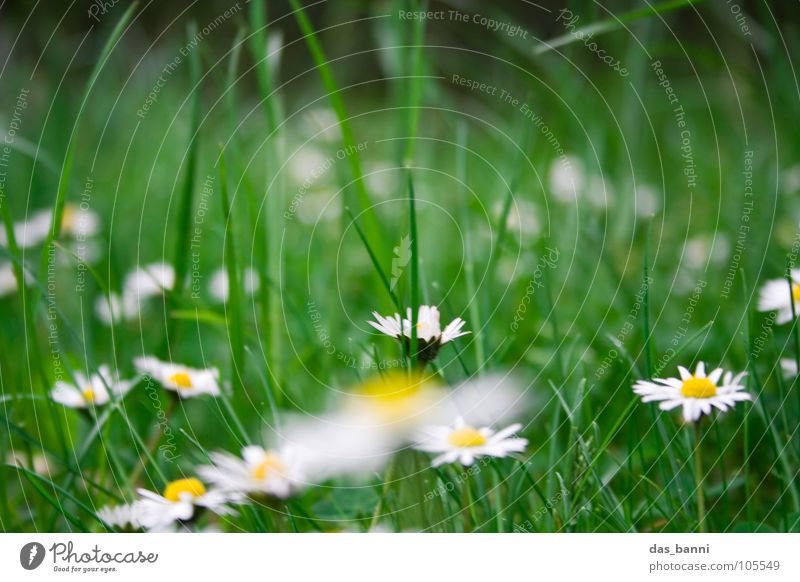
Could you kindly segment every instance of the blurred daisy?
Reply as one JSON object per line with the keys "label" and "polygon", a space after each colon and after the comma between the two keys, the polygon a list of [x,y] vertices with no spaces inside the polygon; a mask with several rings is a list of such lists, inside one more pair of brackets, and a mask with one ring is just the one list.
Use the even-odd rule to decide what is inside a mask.
{"label": "blurred daisy", "polygon": [[86,207],[72,203],[66,203],[63,208],[61,226],[61,232],[66,235],[81,239],[95,235],[99,231],[100,225],[100,220],[98,214]]}
{"label": "blurred daisy", "polygon": [[582,191],[586,181],[582,161],[573,155],[565,155],[553,160],[550,166],[549,173],[549,186],[551,194],[560,202],[568,203],[575,202]]}
{"label": "blurred daisy", "polygon": [[635,208],[637,216],[645,218],[657,213],[660,209],[661,205],[661,199],[660,190],[649,184],[640,184],[635,191]]}
{"label": "blurred daisy", "polygon": [[[466,322],[460,318],[456,318],[442,330],[440,324],[440,315],[437,306],[420,305],[416,323],[418,343],[418,357],[424,362],[429,362],[435,359],[441,346],[457,338],[472,333],[468,331],[461,331]],[[368,321],[369,324],[382,333],[398,339],[404,336],[406,345],[410,345],[411,331],[411,310],[410,307],[407,311],[407,318],[401,321],[400,315],[396,313],[388,317],[384,317],[373,311],[373,316],[377,321]]]}
{"label": "blurred daisy", "polygon": [[397,167],[384,162],[378,162],[368,166],[364,174],[364,179],[370,193],[381,199],[387,199],[397,191]]}
{"label": "blurred daisy", "polygon": [[286,499],[298,486],[302,480],[297,460],[289,448],[280,451],[266,450],[259,446],[252,445],[242,448],[242,458],[226,452],[214,452],[209,455],[214,466],[206,465],[198,468],[199,475],[217,489],[245,494],[265,494]]}
{"label": "blurred daisy", "polygon": [[426,452],[439,454],[432,460],[432,466],[437,467],[443,464],[458,462],[466,466],[471,465],[475,459],[484,456],[489,456],[501,458],[507,456],[511,453],[524,451],[528,443],[527,439],[511,437],[523,427],[519,424],[514,424],[496,433],[489,427],[476,428],[465,423],[464,418],[458,417],[453,426],[433,426],[422,429],[419,433],[414,448]]}
{"label": "blurred daisy", "polygon": [[693,375],[685,367],[679,366],[680,378],[655,379],[651,381],[640,380],[633,387],[634,392],[642,397],[642,402],[660,402],[659,406],[660,410],[670,410],[683,406],[683,417],[686,422],[694,422],[700,419],[702,415],[709,415],[714,407],[723,412],[734,407],[738,401],[752,400],[751,394],[743,391],[745,387],[741,383],[747,372],[742,372],[734,376],[732,372],[724,372],[722,368],[716,368],[710,374],[706,375],[704,362],[699,362]]}
{"label": "blurred daisy", "polygon": [[[722,234],[716,233],[713,237],[708,235],[698,235],[686,240],[683,251],[683,255],[687,267],[694,269],[704,268],[709,261],[718,265],[722,265],[728,260],[730,253],[730,242],[728,238]],[[788,288],[788,284],[784,282],[784,286]]]}
{"label": "blurred daisy", "polygon": [[300,221],[308,225],[315,225],[322,222],[329,222],[334,221],[341,216],[342,205],[339,201],[339,191],[333,188],[322,188],[307,193],[303,200],[303,204],[298,207],[297,211],[297,215]]}
{"label": "blurred daisy", "polygon": [[[226,268],[218,268],[212,275],[210,279],[209,288],[210,293],[213,299],[222,303],[227,303],[229,296],[229,278]],[[246,295],[251,295],[260,289],[260,280],[257,272],[253,268],[247,267],[241,277],[241,286]]]}
{"label": "blurred daisy", "polygon": [[57,467],[55,463],[51,466],[47,457],[43,454],[34,454],[31,460],[27,454],[19,449],[15,451],[11,451],[7,453],[5,461],[7,465],[31,469],[36,473],[45,477],[51,478]]}
{"label": "blurred daisy", "polygon": [[113,292],[107,297],[103,295],[98,296],[95,302],[95,314],[102,323],[109,326],[116,322],[135,319],[139,313],[138,304],[135,297],[130,295],[122,296]]}
{"label": "blurred daisy", "polygon": [[220,395],[219,376],[219,370],[215,368],[203,369],[195,369],[179,364],[163,362],[152,356],[139,357],[134,360],[134,365],[139,373],[150,376],[158,382],[166,389],[174,391],[183,398],[188,398],[206,394],[216,396]]}
{"label": "blurred daisy", "polygon": [[485,373],[480,376],[466,380],[446,392],[446,397],[436,404],[436,409],[431,412],[432,424],[443,424],[456,417],[461,417],[468,423],[474,425],[494,425],[507,422],[523,413],[529,405],[528,399],[518,379],[507,373]]}
{"label": "blurred daisy", "polygon": [[[14,237],[19,248],[29,248],[41,243],[47,238],[51,224],[52,211],[46,209],[32,212],[28,219],[24,221],[18,222],[13,225]],[[5,229],[0,229],[0,246],[8,246],[8,241]]]}
{"label": "blurred daisy", "polygon": [[0,266],[0,297],[4,297],[16,293],[17,289],[17,282],[13,267],[11,263],[6,263]]}
{"label": "blurred daisy", "polygon": [[793,194],[800,190],[800,164],[796,164],[782,171],[780,177],[782,190],[783,189],[789,194]]}
{"label": "blurred daisy", "polygon": [[133,271],[127,275],[124,285],[123,297],[128,298],[136,303],[144,299],[163,294],[164,292],[173,288],[175,280],[175,273],[174,268],[170,265],[162,262],[158,262],[138,267]]}
{"label": "blurred daisy", "polygon": [[[534,239],[538,237],[541,231],[541,226],[536,207],[533,203],[515,196],[508,213],[506,220],[506,227],[510,232]],[[497,201],[492,208],[493,215],[498,219],[502,217],[504,206],[503,201]]]}
{"label": "blurred daisy", "polygon": [[798,375],[798,370],[796,360],[784,358],[780,360],[780,365],[782,369],[784,378],[791,378]]}
{"label": "blurred daisy", "polygon": [[303,116],[303,121],[307,132],[313,138],[317,138],[327,142],[338,143],[341,139],[341,134],[338,119],[334,110],[329,107],[317,107],[308,110]]}
{"label": "blurred daisy", "polygon": [[229,503],[242,501],[241,497],[215,490],[207,491],[202,482],[197,478],[189,477],[170,482],[165,488],[162,495],[143,489],[136,490],[142,499],[133,503],[132,516],[140,526],[148,530],[165,531],[175,524],[192,521],[200,509],[207,509],[219,515],[232,515],[236,512],[229,507]]}
{"label": "blurred daisy", "polygon": [[294,154],[286,161],[288,174],[292,180],[298,184],[302,184],[305,190],[316,184],[317,186],[329,182],[331,177],[328,172],[334,163],[333,158],[325,155],[322,150],[312,145],[306,144],[296,150]]}
{"label": "blurred daisy", "polygon": [[775,322],[779,324],[788,323],[792,318],[792,300],[795,305],[796,313],[800,314],[800,269],[791,269],[791,288],[787,279],[775,279],[767,281],[761,288],[759,297],[758,306],[758,311],[777,311]]}
{"label": "blurred daisy", "polygon": [[108,525],[120,529],[129,528],[137,529],[141,527],[138,519],[135,513],[133,504],[124,504],[116,506],[105,506],[97,511],[97,516]]}
{"label": "blurred daisy", "polygon": [[312,418],[308,417],[290,418],[283,426],[279,435],[279,450],[292,449],[292,461],[306,484],[319,484],[329,479],[353,476],[362,477],[370,475],[383,469],[394,451],[400,446],[403,434],[375,421],[374,417],[360,415],[349,410],[336,412]]}
{"label": "blurred daisy", "polygon": [[372,424],[384,430],[406,429],[410,423],[418,424],[427,420],[427,416],[435,411],[436,406],[445,396],[438,384],[432,377],[427,377],[421,374],[409,374],[405,369],[374,376],[360,384],[353,393],[349,395],[346,405],[346,410],[363,419],[366,424]]}
{"label": "blurred daisy", "polygon": [[110,401],[112,394],[119,398],[126,394],[135,383],[135,381],[122,381],[116,373],[112,374],[108,366],[99,366],[98,372],[88,377],[79,372],[73,373],[77,386],[63,381],[58,381],[50,394],[53,400],[58,403],[71,408],[87,408],[93,406],[102,406]]}

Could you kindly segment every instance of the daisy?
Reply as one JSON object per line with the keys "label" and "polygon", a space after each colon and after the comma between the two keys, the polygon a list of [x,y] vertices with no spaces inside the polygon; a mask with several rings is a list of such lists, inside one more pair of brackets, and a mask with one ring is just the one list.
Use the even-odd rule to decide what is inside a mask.
{"label": "daisy", "polygon": [[138,530],[141,526],[134,510],[134,504],[125,504],[117,506],[105,506],[97,511],[97,516],[108,525],[117,528],[123,529],[129,527]]}
{"label": "daisy", "polygon": [[95,313],[99,320],[105,325],[110,326],[115,322],[135,319],[140,314],[138,301],[130,294],[121,296],[117,293],[111,292],[108,296],[102,295],[98,296],[95,303]]}
{"label": "daisy", "polygon": [[[419,347],[417,356],[424,362],[429,362],[434,360],[441,346],[457,338],[472,333],[468,331],[461,331],[466,322],[462,318],[456,318],[442,330],[440,324],[440,314],[437,306],[420,305],[416,324]],[[398,313],[388,317],[384,317],[373,311],[373,317],[378,321],[368,321],[369,324],[382,333],[398,339],[404,336],[407,345],[411,336],[411,321],[412,313],[410,307],[407,311],[407,318],[402,320]]]}
{"label": "daisy", "polygon": [[[48,209],[32,212],[28,219],[22,222],[15,223],[13,227],[14,237],[19,248],[29,248],[43,242],[47,237],[50,230],[51,223],[52,211]],[[8,242],[5,229],[0,229],[0,246],[8,247]]]}
{"label": "daisy", "polygon": [[549,169],[549,187],[552,194],[559,202],[568,203],[576,202],[585,185],[586,179],[584,171],[583,164],[579,158],[571,155],[563,155],[558,158],[553,160]]}
{"label": "daisy", "polygon": [[218,490],[247,494],[260,493],[286,499],[296,489],[302,478],[295,458],[290,449],[285,449],[278,451],[265,449],[259,446],[253,445],[242,448],[242,458],[226,452],[216,452],[209,454],[213,465],[200,466],[197,473]]}
{"label": "daisy", "polygon": [[704,362],[699,362],[693,375],[685,367],[679,366],[680,378],[655,379],[651,381],[640,380],[633,387],[634,392],[642,397],[643,402],[659,401],[660,410],[671,410],[679,406],[683,406],[683,417],[686,422],[694,422],[711,413],[712,407],[724,412],[735,406],[737,401],[752,400],[752,395],[743,391],[744,387],[741,383],[747,372],[742,372],[734,376],[732,372],[724,372],[722,368],[716,368],[706,376]]}
{"label": "daisy", "polygon": [[98,215],[87,207],[78,205],[73,203],[66,203],[63,209],[61,225],[61,232],[66,235],[81,239],[95,235],[100,230],[100,220]]}
{"label": "daisy", "polygon": [[88,408],[94,406],[101,406],[109,402],[114,394],[118,398],[124,396],[136,382],[135,380],[126,381],[120,380],[119,375],[111,372],[108,366],[103,365],[99,367],[98,372],[88,377],[79,372],[73,373],[77,385],[62,381],[57,381],[54,388],[50,394],[55,402],[71,408]]}
{"label": "daisy", "polygon": [[127,275],[124,285],[123,297],[128,298],[132,298],[137,302],[155,296],[162,295],[164,292],[173,288],[175,280],[175,273],[174,269],[171,265],[161,262],[146,265],[142,267],[138,267],[133,271]]}
{"label": "daisy", "polygon": [[[352,476],[365,477],[383,469],[394,451],[401,445],[405,435],[374,419],[351,410],[344,410],[313,417],[301,416],[291,417],[284,423],[278,436],[280,444],[278,450],[282,460],[287,466],[287,477],[296,484],[299,479],[305,484],[319,484],[329,479]],[[291,449],[291,458],[284,452]]]}
{"label": "daisy", "polygon": [[[217,301],[223,303],[227,303],[229,296],[229,279],[227,270],[223,268],[219,268],[211,275],[209,286],[209,290],[212,297]],[[244,272],[241,279],[242,290],[248,295],[253,295],[260,287],[260,280],[257,272],[249,266]]]}
{"label": "daisy", "polygon": [[759,311],[777,311],[775,322],[779,324],[788,323],[792,318],[792,301],[794,302],[796,311],[800,312],[800,269],[791,269],[791,290],[787,279],[775,279],[767,281],[762,287],[759,295],[758,308]]}
{"label": "daisy", "polygon": [[0,266],[0,297],[4,297],[16,293],[17,289],[17,282],[12,263],[5,263]]}
{"label": "daisy", "polygon": [[200,509],[205,508],[219,515],[233,515],[235,512],[227,503],[242,501],[241,497],[216,490],[207,491],[202,482],[194,477],[177,479],[167,484],[162,495],[143,489],[137,489],[140,499],[133,504],[132,516],[141,527],[153,531],[165,531],[175,524],[191,521]]}
{"label": "daisy", "polygon": [[788,379],[798,375],[798,370],[796,360],[784,358],[780,360],[780,364],[783,373],[783,377]]}
{"label": "daisy", "polygon": [[151,377],[157,381],[166,389],[174,391],[183,398],[188,398],[206,394],[216,396],[220,395],[219,370],[215,368],[201,369],[195,369],[179,364],[163,362],[152,356],[139,357],[134,360],[134,365],[140,373]]}
{"label": "daisy", "polygon": [[465,466],[471,465],[477,457],[488,456],[501,458],[515,452],[524,452],[529,440],[522,438],[509,438],[521,429],[522,425],[514,424],[496,433],[489,427],[476,428],[465,423],[463,418],[457,417],[453,426],[432,426],[421,430],[417,439],[416,449],[431,453],[441,453],[431,461],[434,468],[444,464],[459,462]]}
{"label": "daisy", "polygon": [[635,209],[638,216],[646,218],[656,213],[660,210],[662,197],[660,192],[655,186],[648,184],[641,184],[636,187],[635,194]]}

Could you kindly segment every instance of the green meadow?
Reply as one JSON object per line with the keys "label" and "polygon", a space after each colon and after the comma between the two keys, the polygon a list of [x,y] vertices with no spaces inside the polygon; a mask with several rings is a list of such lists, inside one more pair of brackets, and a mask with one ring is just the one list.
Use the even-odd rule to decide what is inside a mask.
{"label": "green meadow", "polygon": [[[102,508],[137,506],[142,488],[193,509],[170,525],[180,531],[271,532],[800,532],[799,331],[800,165],[798,146],[797,12],[784,3],[699,1],[530,3],[391,0],[335,2],[216,1],[186,6],[150,2],[0,6],[0,321],[0,529],[6,532],[93,532],[154,530],[141,520],[115,523]],[[198,466],[218,466],[220,451],[238,457],[247,444],[279,452],[245,468],[243,489],[224,492],[223,507],[200,503],[217,490],[210,479],[167,492],[171,483],[198,477]],[[472,433],[429,411],[441,408],[419,398],[429,387],[439,400],[454,401]],[[492,453],[490,433],[513,425],[526,445]],[[308,466],[280,456],[282,438],[314,449]],[[678,379],[651,403],[632,387],[655,378]],[[449,426],[438,449],[421,449],[417,436],[430,424]],[[369,324],[375,313],[409,319],[393,337]],[[708,378],[696,371],[699,364],[745,376]],[[483,390],[470,407],[457,398],[464,385]],[[466,334],[448,341],[444,326],[458,317]],[[748,398],[716,405],[733,385]],[[442,322],[429,320],[419,306],[437,306]],[[437,455],[452,450],[463,455],[432,466]],[[344,426],[355,417],[371,428]]]}

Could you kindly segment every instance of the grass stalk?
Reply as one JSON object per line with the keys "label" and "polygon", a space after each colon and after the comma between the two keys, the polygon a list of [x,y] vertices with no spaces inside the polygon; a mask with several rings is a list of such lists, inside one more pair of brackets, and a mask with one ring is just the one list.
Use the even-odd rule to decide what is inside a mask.
{"label": "grass stalk", "polygon": [[699,422],[693,423],[694,435],[693,465],[695,482],[695,496],[697,509],[698,529],[700,533],[706,533],[707,529],[706,522],[706,510],[704,490],[704,478],[702,456],[702,436]]}

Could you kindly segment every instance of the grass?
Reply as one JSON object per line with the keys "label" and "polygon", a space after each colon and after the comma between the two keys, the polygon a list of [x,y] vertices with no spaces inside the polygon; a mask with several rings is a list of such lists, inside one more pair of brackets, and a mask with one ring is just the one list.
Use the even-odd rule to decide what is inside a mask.
{"label": "grass", "polygon": [[[443,347],[427,372],[445,385],[511,371],[525,389],[512,414],[529,446],[511,457],[432,467],[430,455],[404,447],[382,466],[356,476],[333,476],[286,499],[262,498],[228,519],[205,514],[191,528],[214,524],[226,531],[313,531],[580,532],[797,531],[800,516],[797,467],[800,462],[800,385],[782,374],[780,359],[800,362],[800,329],[756,310],[761,285],[795,267],[798,204],[788,165],[799,153],[791,128],[773,122],[771,110],[797,111],[795,87],[788,80],[797,25],[789,19],[779,31],[762,8],[746,17],[762,31],[752,50],[725,11],[704,2],[670,1],[655,6],[574,4],[579,29],[632,72],[621,78],[560,23],[529,6],[486,6],[485,15],[529,31],[527,40],[469,23],[400,20],[397,9],[436,9],[440,3],[255,3],[209,30],[218,14],[210,7],[190,11],[148,48],[141,44],[151,25],[146,7],[117,8],[84,39],[56,31],[56,38],[78,51],[36,53],[16,48],[1,73],[3,102],[13,104],[21,87],[32,88],[0,182],[0,203],[6,244],[0,248],[0,267],[7,264],[24,290],[0,296],[0,530],[104,531],[98,508],[132,500],[138,487],[161,491],[167,482],[193,473],[213,452],[271,440],[301,415],[325,416],[340,396],[372,377],[390,378],[393,363],[419,367],[418,306],[438,304],[444,323],[462,316],[470,333]],[[80,411],[61,406],[48,397],[57,380],[70,382],[106,362],[133,378],[133,359],[146,353],[220,371],[220,397],[179,398],[148,378],[102,407]],[[700,361],[747,373],[747,388],[756,401],[707,417],[695,432],[672,413],[644,403],[630,391],[635,381],[675,373]],[[98,298],[121,292],[132,268],[162,260],[174,265],[177,282],[167,294],[148,299],[136,316],[104,325],[93,309]],[[402,313],[412,309],[409,345],[372,333],[370,313]],[[652,63],[659,60],[684,112],[697,186],[689,186],[682,130]],[[101,226],[84,241],[63,227],[71,209],[83,202],[97,215]],[[550,178],[563,150],[582,170],[573,201]],[[50,209],[54,221],[38,245],[25,245],[17,225],[40,209]],[[199,33],[202,39],[167,77],[147,115],[136,115],[163,68]],[[756,197],[750,213],[743,190],[743,151],[751,151]],[[220,303],[207,288],[213,272],[221,267],[228,278],[228,300]],[[452,83],[453,74],[498,88],[497,94]],[[0,116],[4,138],[15,112],[5,107]],[[257,290],[245,284],[248,266],[260,276]],[[201,186],[210,175],[215,186],[208,198]],[[703,24],[732,34],[710,37]]]}

